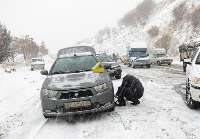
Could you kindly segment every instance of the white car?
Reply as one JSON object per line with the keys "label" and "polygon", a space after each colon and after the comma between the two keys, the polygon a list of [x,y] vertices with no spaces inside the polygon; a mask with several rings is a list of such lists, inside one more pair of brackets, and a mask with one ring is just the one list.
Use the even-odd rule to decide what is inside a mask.
{"label": "white car", "polygon": [[41,58],[32,58],[31,61],[31,71],[36,70],[44,70],[45,66],[44,60]]}
{"label": "white car", "polygon": [[188,59],[186,60],[185,61],[187,65],[186,80],[186,103],[191,109],[195,109],[199,107],[200,101],[200,47],[198,47],[194,52],[191,58],[191,60]]}

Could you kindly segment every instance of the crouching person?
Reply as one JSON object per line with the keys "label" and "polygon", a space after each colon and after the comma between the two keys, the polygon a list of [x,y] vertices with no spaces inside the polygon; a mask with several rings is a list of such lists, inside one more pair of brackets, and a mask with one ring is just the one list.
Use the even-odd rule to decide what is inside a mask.
{"label": "crouching person", "polygon": [[126,75],[123,79],[122,84],[118,89],[118,90],[116,94],[118,100],[114,103],[118,106],[126,106],[126,102],[125,99],[132,102],[131,104],[133,105],[137,105],[141,102],[138,100],[143,96],[144,90],[144,88],[141,82],[135,77],[131,75]]}

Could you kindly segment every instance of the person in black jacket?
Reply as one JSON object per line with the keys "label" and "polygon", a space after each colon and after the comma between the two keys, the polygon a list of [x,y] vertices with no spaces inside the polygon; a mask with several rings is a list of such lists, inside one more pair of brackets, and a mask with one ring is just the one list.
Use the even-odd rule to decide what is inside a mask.
{"label": "person in black jacket", "polygon": [[129,101],[133,102],[130,104],[135,105],[136,105],[140,103],[139,99],[143,96],[144,90],[144,88],[142,84],[139,79],[138,79],[135,77],[131,75],[126,75],[123,79],[122,84],[118,89],[118,90],[116,94],[118,100],[114,103],[118,106],[126,106],[126,103],[125,98]]}

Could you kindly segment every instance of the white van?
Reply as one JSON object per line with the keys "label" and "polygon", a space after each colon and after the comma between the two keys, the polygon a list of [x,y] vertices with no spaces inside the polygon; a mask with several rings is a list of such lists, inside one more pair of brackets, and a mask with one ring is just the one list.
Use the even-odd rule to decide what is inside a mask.
{"label": "white van", "polygon": [[197,47],[194,52],[191,58],[191,59],[184,60],[187,65],[186,80],[186,103],[191,109],[195,109],[199,107],[200,101],[200,47]]}

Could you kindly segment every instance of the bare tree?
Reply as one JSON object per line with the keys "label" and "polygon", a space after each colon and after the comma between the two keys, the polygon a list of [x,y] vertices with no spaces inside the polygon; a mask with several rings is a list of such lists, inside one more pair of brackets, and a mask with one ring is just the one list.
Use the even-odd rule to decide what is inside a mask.
{"label": "bare tree", "polygon": [[163,48],[167,51],[165,52],[168,53],[168,51],[171,45],[171,37],[169,33],[164,33],[155,43],[155,47],[159,48]]}
{"label": "bare tree", "polygon": [[39,47],[39,52],[43,55],[47,55],[48,53],[48,49],[46,47],[45,42],[41,42],[41,45]]}
{"label": "bare tree", "polygon": [[152,37],[156,37],[159,33],[159,27],[155,26],[153,26],[147,31],[151,38]]}

